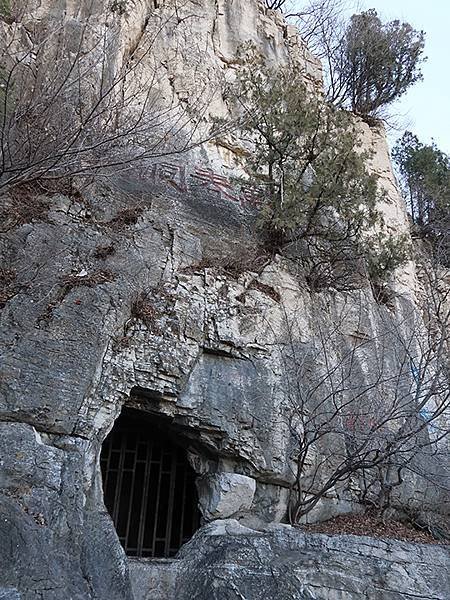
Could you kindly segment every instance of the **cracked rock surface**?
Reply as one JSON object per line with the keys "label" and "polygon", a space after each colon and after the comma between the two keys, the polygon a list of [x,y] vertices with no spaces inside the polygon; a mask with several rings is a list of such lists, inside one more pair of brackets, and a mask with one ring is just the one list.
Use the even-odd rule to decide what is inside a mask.
{"label": "cracked rock surface", "polygon": [[[404,295],[397,314],[377,304],[368,285],[351,293],[328,289],[314,296],[292,260],[261,256],[255,231],[256,210],[227,198],[216,189],[196,188],[187,192],[150,177],[151,165],[91,183],[74,196],[57,193],[35,196],[42,210],[27,221],[6,227],[0,238],[2,281],[7,287],[0,313],[0,600],[220,600],[299,599],[334,600],[424,598],[449,599],[447,548],[357,538],[305,535],[279,524],[257,532],[253,523],[284,521],[292,477],[292,439],[283,402],[283,366],[277,347],[286,313],[295,315],[297,342],[306,346],[313,341],[315,324],[331,329],[343,308],[348,316],[343,331],[349,345],[360,335],[377,336],[386,322],[402,321],[403,311],[415,306],[417,281],[412,263],[398,274],[398,291]],[[180,553],[179,562],[127,561],[104,504],[99,459],[102,443],[125,404],[166,420],[184,440],[189,460],[201,480],[219,483],[217,498],[212,484],[205,493],[205,518],[237,517],[203,527]],[[119,64],[130,48],[140,48],[164,22],[168,24],[141,68],[151,74],[157,63],[162,90],[186,102],[192,82],[206,86],[207,97],[232,70],[238,44],[251,38],[271,61],[285,61],[288,54],[295,57],[310,82],[320,75],[318,63],[280,17],[255,0],[188,0],[180,2],[136,0],[120,18],[120,43],[114,48]],[[394,183],[383,134],[366,126],[365,135],[375,150],[374,166],[388,192],[383,210],[391,230],[406,231],[407,218]],[[236,140],[220,140],[174,160],[175,166],[192,174],[200,164],[227,176],[234,173]],[[30,33],[50,19],[80,20],[88,3],[103,17],[111,12],[107,0],[31,2]],[[316,507],[313,518],[321,519],[355,507],[355,498],[349,490],[336,489]],[[448,513],[449,497],[409,481],[408,498],[439,513]],[[228,116],[226,103],[220,94],[213,97],[208,116]]]}
{"label": "cracked rock surface", "polygon": [[447,600],[450,587],[450,547],[413,544],[390,540],[377,540],[366,537],[313,534],[305,534],[288,526],[274,525],[261,532],[243,527],[235,520],[218,521],[203,528],[180,552],[180,560],[164,564],[158,573],[156,567],[142,561],[132,561],[131,566],[136,600],[187,600],[191,598],[214,600],[336,600]]}

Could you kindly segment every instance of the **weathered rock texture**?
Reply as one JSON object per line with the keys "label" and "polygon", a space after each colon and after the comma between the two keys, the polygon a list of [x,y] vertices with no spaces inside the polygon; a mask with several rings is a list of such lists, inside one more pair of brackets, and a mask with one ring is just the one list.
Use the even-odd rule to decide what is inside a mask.
{"label": "weathered rock texture", "polygon": [[183,548],[179,560],[153,565],[133,560],[131,566],[136,600],[153,600],[203,598],[213,600],[233,599],[258,600],[351,600],[356,599],[379,600],[404,600],[413,598],[447,600],[450,583],[450,560],[448,548],[351,536],[328,536],[320,534],[303,534],[288,526],[272,526],[261,532],[242,527],[236,520],[217,522],[204,528]]}
{"label": "weathered rock texture", "polygon": [[256,483],[254,479],[241,475],[233,473],[220,473],[205,476],[198,480],[199,495],[201,506],[201,511],[206,520],[211,520],[218,518],[227,518],[232,516],[249,510],[252,506],[256,488]]}
{"label": "weathered rock texture", "polygon": [[[224,177],[236,172],[240,141],[227,138],[192,151],[187,157],[162,161],[144,172],[129,171],[92,184],[76,197],[58,194],[40,198],[49,206],[37,219],[7,228],[1,239],[2,264],[15,278],[1,314],[0,437],[0,598],[20,600],[123,600],[133,598],[127,562],[103,503],[99,462],[101,444],[125,404],[165,417],[187,443],[191,463],[203,481],[224,481],[233,473],[252,483],[243,490],[229,490],[219,499],[209,487],[204,500],[206,517],[232,516],[279,522],[286,517],[293,445],[283,406],[282,366],[276,344],[287,314],[295,315],[300,342],[311,342],[316,322],[331,325],[346,306],[345,332],[349,340],[361,335],[371,336],[415,306],[419,286],[412,263],[398,274],[397,287],[402,296],[394,311],[377,304],[368,285],[356,292],[327,291],[313,295],[292,260],[260,258],[254,233],[255,209],[232,198],[230,189],[199,183],[197,168],[206,166]],[[172,591],[154,596],[145,588],[143,598],[384,598],[445,598],[445,549],[363,540],[303,536],[283,527],[263,534],[231,524],[201,533],[182,553],[183,560],[175,566],[163,565],[158,572]],[[204,85],[212,99],[207,117],[228,115],[218,84],[231,73],[238,43],[251,38],[272,61],[283,61],[290,52],[313,83],[319,75],[317,61],[307,53],[290,27],[255,0],[190,0],[180,4],[175,14],[173,2],[140,1],[131,3],[120,21],[122,45],[117,46],[117,61],[129,44],[143,43],[162,22],[166,23],[142,69],[158,64],[168,71],[159,83],[162,90],[173,89],[181,100],[189,98],[189,89]],[[388,192],[384,210],[390,229],[407,231],[407,216],[396,189],[382,132],[365,126],[366,142],[376,150],[374,164]],[[43,23],[49,18],[83,20],[79,2],[38,2],[29,21]],[[321,518],[354,508],[355,499],[350,490],[334,490],[316,509],[312,518]],[[445,512],[445,498],[437,499],[420,480],[408,496]],[[108,2],[93,2],[99,17],[109,11]],[[142,297],[150,308],[144,316],[135,308]],[[171,175],[160,163],[171,162]]]}

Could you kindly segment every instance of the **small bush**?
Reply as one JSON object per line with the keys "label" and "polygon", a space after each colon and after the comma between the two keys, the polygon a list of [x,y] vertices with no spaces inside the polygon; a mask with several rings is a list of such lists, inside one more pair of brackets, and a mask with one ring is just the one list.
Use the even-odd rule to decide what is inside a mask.
{"label": "small bush", "polygon": [[119,231],[126,227],[136,224],[144,211],[144,208],[141,206],[130,206],[132,207],[125,208],[121,210],[108,222],[108,226],[113,229]]}
{"label": "small bush", "polygon": [[2,206],[0,210],[3,231],[36,221],[39,221],[44,219],[49,209],[49,202],[45,197],[40,187],[35,183],[14,186],[9,192],[9,194],[2,199]]}
{"label": "small bush", "polygon": [[409,235],[403,233],[397,237],[389,236],[382,233],[375,236],[374,235],[365,246],[366,260],[369,278],[380,283],[386,281],[390,276],[394,270],[411,258],[411,247]]}
{"label": "small bush", "polygon": [[11,15],[11,5],[10,0],[0,0],[0,18],[4,18],[8,19]]}
{"label": "small bush", "polygon": [[159,334],[160,330],[157,323],[158,314],[157,310],[150,300],[149,296],[145,291],[141,291],[132,302],[131,309],[131,317],[140,321],[151,331]]}
{"label": "small bush", "polygon": [[79,201],[83,201],[81,194],[73,185],[73,181],[69,178],[61,178],[55,180],[40,178],[28,183],[17,184],[11,187],[2,199],[2,206],[0,210],[1,221],[5,224],[4,230],[11,229],[32,222],[44,220],[50,208],[50,198],[60,194],[73,198]]}
{"label": "small bush", "polygon": [[270,255],[263,246],[257,246],[253,248],[236,248],[228,252],[212,253],[205,256],[199,263],[185,268],[185,272],[199,271],[205,269],[210,269],[218,273],[222,273],[237,280],[243,273],[253,272],[260,273],[270,260]]}
{"label": "small bush", "polygon": [[395,238],[382,233],[373,237],[365,247],[367,271],[373,294],[376,301],[393,309],[393,303],[395,295],[389,281],[394,271],[411,258],[411,245],[409,236],[405,233]]}
{"label": "small bush", "polygon": [[162,285],[148,288],[141,291],[132,299],[130,313],[130,318],[126,323],[124,327],[124,335],[126,336],[130,327],[134,320],[142,322],[150,332],[158,336],[169,335],[179,335],[179,327],[178,318],[174,308],[176,300],[175,296]]}
{"label": "small bush", "polygon": [[390,104],[405,93],[409,87],[422,78],[419,68],[424,48],[424,33],[413,29],[408,23],[402,23],[397,20],[383,24],[374,9],[352,16],[341,42],[340,66],[339,79],[344,88],[345,99],[356,114],[363,115],[376,115],[380,109]]}
{"label": "small bush", "polygon": [[72,289],[79,287],[93,287],[105,283],[113,281],[116,277],[115,274],[108,270],[102,270],[100,271],[96,271],[92,273],[81,276],[75,275],[70,275],[63,278],[63,288],[66,296]]}
{"label": "small bush", "polygon": [[399,173],[402,190],[408,210],[420,236],[430,243],[432,252],[436,261],[445,266],[450,266],[450,158],[433,143],[430,145],[422,144],[417,137],[410,132],[406,132],[397,142],[393,150],[393,157]]}
{"label": "small bush", "polygon": [[100,260],[104,260],[109,256],[111,256],[115,254],[116,250],[113,244],[108,244],[110,245],[101,246],[97,246],[94,252],[94,256],[95,258]]}

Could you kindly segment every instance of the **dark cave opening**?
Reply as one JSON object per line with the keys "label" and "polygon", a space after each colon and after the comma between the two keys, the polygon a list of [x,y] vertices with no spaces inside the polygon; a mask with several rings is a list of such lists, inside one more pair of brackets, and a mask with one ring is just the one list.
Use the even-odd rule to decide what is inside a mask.
{"label": "dark cave opening", "polygon": [[170,431],[170,425],[166,421],[137,410],[124,408],[103,444],[100,458],[105,504],[112,518],[120,541],[127,555],[135,557],[173,557],[184,543],[189,540],[199,526],[200,515],[198,507],[198,498],[195,482],[196,474],[189,464],[185,450],[179,442],[179,434]]}

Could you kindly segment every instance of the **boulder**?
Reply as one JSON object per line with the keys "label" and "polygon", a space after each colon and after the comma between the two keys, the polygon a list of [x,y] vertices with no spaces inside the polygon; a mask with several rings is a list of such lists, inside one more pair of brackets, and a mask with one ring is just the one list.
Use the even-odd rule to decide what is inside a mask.
{"label": "boulder", "polygon": [[207,475],[199,479],[197,483],[199,494],[199,505],[205,520],[210,521],[216,519],[224,519],[238,514],[247,511],[251,508],[256,489],[256,482],[253,478],[238,474],[232,473],[216,473],[218,474]]}

